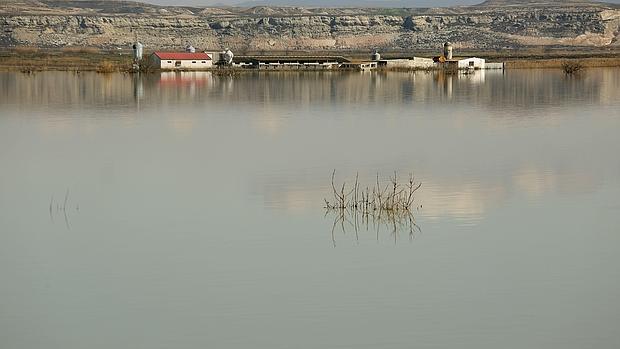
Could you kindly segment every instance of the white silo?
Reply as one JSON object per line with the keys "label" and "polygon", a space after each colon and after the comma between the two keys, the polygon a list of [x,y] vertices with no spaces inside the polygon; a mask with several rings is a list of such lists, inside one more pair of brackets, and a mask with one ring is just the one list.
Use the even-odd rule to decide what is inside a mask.
{"label": "white silo", "polygon": [[133,57],[135,61],[139,61],[142,60],[143,54],[143,44],[140,44],[142,43],[136,41],[133,45]]}
{"label": "white silo", "polygon": [[191,45],[188,44],[185,48],[186,52],[193,53],[197,52],[196,51],[195,48]]}
{"label": "white silo", "polygon": [[226,49],[222,54],[222,58],[225,64],[229,65],[232,64],[234,55],[230,49]]}
{"label": "white silo", "polygon": [[374,61],[379,61],[381,58],[381,56],[379,52],[377,51],[379,50],[375,50],[371,57],[371,60]]}
{"label": "white silo", "polygon": [[446,58],[444,59],[451,60],[453,57],[453,47],[451,43],[449,42],[445,42],[444,44],[443,51],[443,56]]}

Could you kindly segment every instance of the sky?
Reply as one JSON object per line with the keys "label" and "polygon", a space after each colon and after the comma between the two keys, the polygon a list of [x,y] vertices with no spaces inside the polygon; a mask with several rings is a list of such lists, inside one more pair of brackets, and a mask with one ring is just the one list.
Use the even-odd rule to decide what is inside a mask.
{"label": "sky", "polygon": [[[331,7],[346,6],[356,6],[360,7],[369,6],[376,6],[383,3],[385,7],[435,7],[465,5],[472,5],[481,3],[485,0],[274,0],[270,1],[266,0],[141,0],[145,2],[161,5],[179,5],[202,6],[225,5],[236,5],[241,4],[246,6],[254,4],[259,5],[269,4],[276,5],[297,5],[321,7],[327,6]],[[619,4],[620,0],[607,0],[606,2]]]}
{"label": "sky", "polygon": [[256,2],[261,4],[270,3],[277,5],[287,4],[290,5],[302,4],[308,6],[311,4],[316,4],[313,6],[325,6],[325,4],[330,4],[329,6],[335,7],[344,5],[349,6],[356,4],[371,3],[376,4],[385,3],[387,8],[395,4],[402,6],[407,4],[407,7],[431,7],[455,5],[467,5],[478,4],[485,0],[330,0],[278,0],[274,1],[262,0],[141,0],[145,2],[162,5],[189,5],[198,6],[221,5],[249,4]]}

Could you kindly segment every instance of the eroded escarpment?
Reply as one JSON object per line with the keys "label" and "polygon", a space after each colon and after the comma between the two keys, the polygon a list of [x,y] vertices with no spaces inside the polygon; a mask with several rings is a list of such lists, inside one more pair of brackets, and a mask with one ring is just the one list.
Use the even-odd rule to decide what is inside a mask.
{"label": "eroded escarpment", "polygon": [[77,46],[91,46],[107,48],[126,47],[133,41],[135,36],[149,48],[177,48],[189,43],[201,48],[214,48],[229,47],[235,50],[336,50],[384,48],[399,49],[435,49],[443,41],[452,41],[457,48],[494,49],[547,45],[570,46],[620,46],[620,8],[614,5],[596,4],[531,4],[527,6],[502,6],[492,3],[468,7],[425,9],[319,9],[258,7],[248,9],[218,8],[165,7],[129,2],[115,2],[116,6],[96,1],[52,1],[12,0],[0,5],[0,47],[27,46],[52,47]]}

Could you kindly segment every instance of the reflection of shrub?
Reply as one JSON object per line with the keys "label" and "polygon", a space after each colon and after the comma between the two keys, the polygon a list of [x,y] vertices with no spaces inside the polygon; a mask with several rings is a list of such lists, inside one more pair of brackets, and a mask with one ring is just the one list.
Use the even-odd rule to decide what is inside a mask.
{"label": "reflection of shrub", "polygon": [[113,63],[109,61],[102,61],[97,68],[97,72],[100,73],[111,73],[115,71],[116,69]]}
{"label": "reflection of shrub", "polygon": [[570,75],[575,74],[579,72],[584,68],[582,63],[577,61],[566,61],[562,64],[562,68],[565,73],[566,74]]}

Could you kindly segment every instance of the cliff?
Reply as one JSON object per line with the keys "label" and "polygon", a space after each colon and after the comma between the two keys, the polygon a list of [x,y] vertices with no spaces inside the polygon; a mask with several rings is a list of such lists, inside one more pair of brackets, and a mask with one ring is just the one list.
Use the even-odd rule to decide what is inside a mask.
{"label": "cliff", "polygon": [[188,42],[197,47],[213,49],[227,47],[237,51],[252,50],[366,50],[374,48],[408,49],[436,49],[443,41],[452,41],[457,48],[494,49],[534,46],[584,46],[603,47],[620,45],[620,7],[612,4],[573,2],[546,2],[526,1],[528,6],[515,6],[514,2],[494,0],[476,6],[427,9],[355,9],[270,7],[230,8],[165,7],[133,2],[99,1],[60,1],[6,0],[0,4],[0,47],[28,46],[51,47],[78,46],[93,46],[107,48],[128,47],[136,34],[148,49],[182,47]]}

